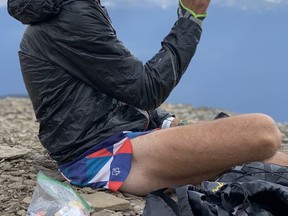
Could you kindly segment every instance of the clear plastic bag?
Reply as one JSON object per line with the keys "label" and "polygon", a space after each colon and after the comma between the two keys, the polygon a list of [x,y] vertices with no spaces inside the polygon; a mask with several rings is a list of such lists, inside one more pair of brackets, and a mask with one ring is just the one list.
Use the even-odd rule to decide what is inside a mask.
{"label": "clear plastic bag", "polygon": [[60,182],[45,175],[40,171],[37,176],[37,184],[33,194],[32,199],[27,212],[26,216],[89,216],[92,211],[91,207],[78,193],[71,188],[68,184]]}

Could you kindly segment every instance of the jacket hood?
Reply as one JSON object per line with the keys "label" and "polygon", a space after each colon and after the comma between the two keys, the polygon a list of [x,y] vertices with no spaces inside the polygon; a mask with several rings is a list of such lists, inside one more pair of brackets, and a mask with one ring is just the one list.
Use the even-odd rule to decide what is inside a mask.
{"label": "jacket hood", "polygon": [[44,21],[58,14],[61,9],[63,0],[8,0],[8,11],[11,16],[20,21],[24,24],[31,24],[39,22]]}

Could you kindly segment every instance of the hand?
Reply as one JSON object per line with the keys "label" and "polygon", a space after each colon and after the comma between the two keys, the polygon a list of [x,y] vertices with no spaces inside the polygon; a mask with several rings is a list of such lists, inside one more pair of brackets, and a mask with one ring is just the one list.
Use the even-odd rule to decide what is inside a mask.
{"label": "hand", "polygon": [[203,121],[189,120],[181,120],[177,118],[175,118],[172,122],[170,126],[171,127],[181,126],[195,124],[202,122]]}
{"label": "hand", "polygon": [[186,7],[191,10],[197,14],[205,14],[207,10],[211,0],[181,0],[185,7]]}
{"label": "hand", "polygon": [[172,122],[170,126],[170,127],[174,127],[178,126],[178,125],[180,121],[180,119],[176,118],[172,121]]}

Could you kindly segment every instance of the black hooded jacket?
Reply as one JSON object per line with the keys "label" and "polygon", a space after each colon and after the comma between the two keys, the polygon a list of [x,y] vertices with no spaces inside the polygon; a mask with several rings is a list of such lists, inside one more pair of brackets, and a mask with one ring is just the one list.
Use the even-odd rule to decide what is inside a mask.
{"label": "black hooded jacket", "polygon": [[143,131],[160,127],[164,119],[172,115],[157,108],[162,104],[179,81],[194,54],[201,35],[201,29],[200,25],[186,18],[179,18],[169,34],[164,38],[160,51],[150,60],[145,65],[129,52],[117,38],[116,33],[104,8],[94,0],[8,0],[8,10],[11,16],[28,25],[20,45],[19,57],[24,81],[35,111],[36,117],[40,124],[39,137],[42,144],[49,152],[52,158],[61,164],[71,161],[93,146],[114,133],[122,131]]}

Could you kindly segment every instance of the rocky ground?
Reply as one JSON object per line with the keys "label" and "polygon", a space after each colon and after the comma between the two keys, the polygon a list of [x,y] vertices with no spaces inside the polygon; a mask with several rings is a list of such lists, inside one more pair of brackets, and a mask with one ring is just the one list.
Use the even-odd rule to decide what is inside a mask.
{"label": "rocky ground", "polygon": [[[46,152],[40,144],[37,137],[38,129],[38,124],[35,120],[34,114],[29,99],[25,98],[6,98],[0,100],[0,215],[6,216],[25,215],[31,200],[32,195],[36,185],[36,176],[39,170],[42,170],[45,174],[61,181],[65,181],[56,171],[56,164],[48,157]],[[141,215],[145,202],[144,198],[124,193],[111,193],[103,190],[96,191],[88,188],[80,189],[74,187],[81,195],[91,203],[94,209],[93,216],[126,216]],[[181,105],[163,104],[164,108],[174,113],[179,117],[183,119],[204,120],[212,120],[216,114],[224,110],[203,108],[195,108],[189,105]],[[283,135],[282,140],[283,144],[280,149],[287,152],[288,136],[288,124],[278,123],[278,126]],[[43,167],[39,161],[49,166],[49,169]],[[233,112],[228,114],[235,115]]]}

